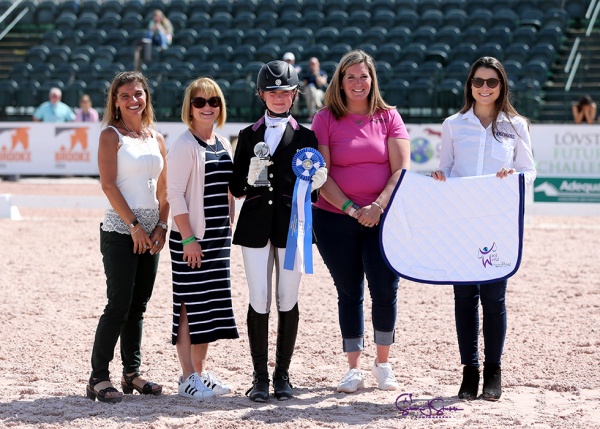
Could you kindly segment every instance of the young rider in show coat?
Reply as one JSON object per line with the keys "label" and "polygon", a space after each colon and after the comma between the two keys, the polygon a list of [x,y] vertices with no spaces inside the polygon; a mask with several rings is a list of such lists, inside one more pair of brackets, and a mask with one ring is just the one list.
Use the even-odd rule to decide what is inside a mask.
{"label": "young rider in show coat", "polygon": [[[278,324],[276,364],[273,376],[274,393],[277,400],[285,400],[293,396],[288,371],[295,344],[299,321],[298,294],[301,272],[283,269],[283,264],[292,208],[292,200],[296,178],[292,168],[292,159],[298,150],[308,147],[317,149],[317,140],[314,133],[300,124],[289,114],[298,92],[298,77],[294,67],[282,61],[272,61],[262,66],[257,79],[258,94],[265,105],[266,112],[256,123],[242,130],[239,135],[234,157],[233,175],[230,181],[230,191],[236,198],[245,197],[234,234],[233,243],[241,245],[250,299],[247,317],[248,334],[254,370],[253,386],[247,393],[252,401],[265,402],[269,397],[268,351],[268,324],[272,285],[271,279],[274,265],[276,270],[276,303],[278,311]],[[269,147],[270,163],[267,176],[269,184],[265,186],[254,186],[262,168],[254,151],[256,144],[264,141]],[[326,181],[326,170],[323,166],[312,177],[312,191],[318,188]],[[312,193],[312,198],[316,199],[316,193]]]}

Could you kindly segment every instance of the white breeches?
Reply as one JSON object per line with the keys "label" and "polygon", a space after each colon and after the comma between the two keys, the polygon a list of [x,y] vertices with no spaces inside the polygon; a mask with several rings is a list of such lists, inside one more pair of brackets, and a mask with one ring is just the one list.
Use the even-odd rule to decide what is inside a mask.
{"label": "white breeches", "polygon": [[242,252],[246,276],[249,289],[249,298],[250,304],[257,313],[265,314],[270,311],[271,304],[273,267],[275,267],[276,301],[278,311],[286,312],[291,310],[298,301],[299,287],[302,273],[288,270],[283,268],[285,253],[285,248],[275,248],[270,242],[263,248],[251,248],[242,246]]}

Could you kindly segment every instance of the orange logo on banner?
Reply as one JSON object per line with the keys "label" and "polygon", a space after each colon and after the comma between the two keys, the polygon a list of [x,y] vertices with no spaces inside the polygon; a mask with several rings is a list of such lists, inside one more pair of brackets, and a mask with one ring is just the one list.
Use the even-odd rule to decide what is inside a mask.
{"label": "orange logo on banner", "polygon": [[[29,134],[28,132],[29,128],[25,127],[21,128],[8,128],[0,129],[0,134],[4,131],[13,131],[11,138],[11,146],[10,151],[4,144],[2,147],[0,153],[0,161],[17,162],[31,162],[31,153],[29,150]],[[19,143],[22,147],[22,150],[17,150]]]}
{"label": "orange logo on banner", "polygon": [[[90,162],[90,154],[88,150],[88,127],[72,128],[56,128],[56,135],[64,131],[72,131],[70,138],[70,147],[68,151],[63,144],[60,149],[61,150],[55,153],[55,160],[57,163],[72,162]],[[75,150],[79,143],[81,150],[76,152]]]}

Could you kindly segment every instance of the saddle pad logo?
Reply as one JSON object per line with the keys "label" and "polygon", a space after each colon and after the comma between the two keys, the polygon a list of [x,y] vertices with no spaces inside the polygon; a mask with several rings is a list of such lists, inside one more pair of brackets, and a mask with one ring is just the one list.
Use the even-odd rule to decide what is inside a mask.
{"label": "saddle pad logo", "polygon": [[484,269],[488,266],[493,267],[505,267],[513,265],[511,262],[506,262],[501,260],[497,250],[497,245],[495,242],[489,247],[478,248],[478,259],[481,259]]}

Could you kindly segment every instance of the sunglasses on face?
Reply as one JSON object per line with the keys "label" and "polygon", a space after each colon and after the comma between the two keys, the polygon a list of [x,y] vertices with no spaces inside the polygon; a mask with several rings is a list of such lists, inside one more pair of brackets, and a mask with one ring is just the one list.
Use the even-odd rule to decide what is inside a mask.
{"label": "sunglasses on face", "polygon": [[500,80],[495,78],[484,79],[480,78],[473,78],[471,81],[472,85],[477,88],[481,88],[484,84],[485,83],[487,84],[488,88],[492,89],[497,87],[500,82]]}
{"label": "sunglasses on face", "polygon": [[216,108],[221,106],[221,99],[222,98],[214,96],[216,97],[210,97],[208,100],[202,97],[196,97],[191,100],[191,103],[193,107],[200,109],[205,107],[208,102],[209,107]]}

